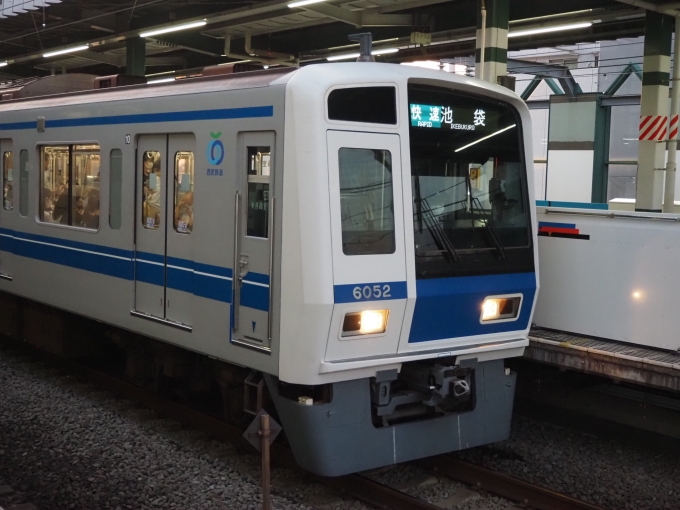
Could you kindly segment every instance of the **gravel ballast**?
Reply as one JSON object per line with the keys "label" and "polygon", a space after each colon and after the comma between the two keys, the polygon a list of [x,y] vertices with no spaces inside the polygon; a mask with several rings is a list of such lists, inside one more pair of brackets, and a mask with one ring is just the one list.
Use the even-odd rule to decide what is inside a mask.
{"label": "gravel ballast", "polygon": [[[216,441],[125,400],[118,399],[32,358],[0,345],[0,487],[11,487],[11,491],[0,492],[0,506],[8,510],[14,505],[32,504],[40,510],[63,509],[260,509],[260,458],[250,449]],[[457,453],[458,457],[605,507],[618,510],[680,509],[680,460],[676,454],[654,452],[515,415],[510,440]],[[466,510],[510,510],[518,507],[511,502],[424,471],[416,464],[410,463],[372,471],[365,476],[444,508]],[[368,507],[350,498],[342,498],[301,471],[279,468],[272,471],[273,503],[274,509],[317,509],[362,510]]]}
{"label": "gravel ballast", "polygon": [[[157,417],[154,412],[139,408],[129,401],[117,400],[111,395],[50,369],[26,356],[13,354],[0,345],[0,486],[11,486],[12,494],[0,495],[0,506],[8,510],[14,505],[32,503],[40,510],[75,509],[145,510],[150,509],[223,509],[248,510],[261,508],[259,456],[242,448],[209,439],[199,432],[184,429],[178,422]],[[335,502],[334,508],[361,510],[367,507],[356,501],[343,501],[322,485],[306,480],[306,474],[285,469],[275,469],[272,474],[272,506],[278,510],[308,509],[316,502]]]}
{"label": "gravel ballast", "polygon": [[507,441],[457,453],[461,458],[576,498],[614,510],[680,510],[680,459],[676,453],[663,453],[625,444],[615,439],[605,439],[527,418],[515,415],[513,419],[511,438]]}

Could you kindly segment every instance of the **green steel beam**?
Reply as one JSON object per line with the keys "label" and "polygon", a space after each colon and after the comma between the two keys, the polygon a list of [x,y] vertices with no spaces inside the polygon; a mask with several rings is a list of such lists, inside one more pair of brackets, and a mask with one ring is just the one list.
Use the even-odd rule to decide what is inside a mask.
{"label": "green steel beam", "polygon": [[522,93],[520,97],[526,101],[536,89],[540,84],[543,79],[537,76],[536,75]]}
{"label": "green steel beam", "polygon": [[554,79],[550,78],[544,78],[544,79],[546,83],[550,88],[553,92],[554,94],[558,95],[562,95],[565,93],[564,92],[560,86],[556,83]]}
{"label": "green steel beam", "polygon": [[642,69],[637,64],[630,62],[622,71],[612,83],[605,92],[604,95],[614,95],[620,88],[625,82],[631,74],[635,74],[641,82],[643,77]]}

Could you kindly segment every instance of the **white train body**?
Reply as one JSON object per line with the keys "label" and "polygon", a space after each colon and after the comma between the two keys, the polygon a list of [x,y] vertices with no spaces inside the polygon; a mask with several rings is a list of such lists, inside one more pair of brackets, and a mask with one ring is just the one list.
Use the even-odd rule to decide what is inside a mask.
{"label": "white train body", "polygon": [[[312,471],[333,475],[467,447],[508,437],[515,376],[504,370],[502,359],[524,352],[538,286],[533,187],[531,145],[529,112],[521,99],[505,89],[465,77],[397,65],[352,63],[311,66],[288,72],[273,71],[0,102],[0,155],[4,164],[5,207],[0,209],[0,290],[75,313],[267,374],[268,387],[299,462]],[[279,392],[282,383],[299,389],[328,385],[330,397],[306,405]],[[60,213],[56,187],[65,190]],[[92,218],[97,199],[99,222]]]}

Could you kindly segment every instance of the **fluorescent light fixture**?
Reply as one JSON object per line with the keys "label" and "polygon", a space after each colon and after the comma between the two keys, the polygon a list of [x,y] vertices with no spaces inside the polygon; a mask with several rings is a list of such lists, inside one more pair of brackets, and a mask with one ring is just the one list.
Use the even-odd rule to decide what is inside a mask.
{"label": "fluorescent light fixture", "polygon": [[516,124],[514,124],[488,135],[468,144],[455,150],[456,153],[476,144],[499,134],[512,128],[516,127]]}
{"label": "fluorescent light fixture", "polygon": [[[356,52],[357,53],[353,53],[337,55],[327,57],[327,61],[335,61],[356,58],[360,57],[360,53]],[[400,48],[386,48],[382,49],[379,49],[372,51],[372,55],[380,55],[394,53],[398,52]]]}
{"label": "fluorescent light fixture", "polygon": [[207,22],[204,20],[199,21],[168,27],[158,29],[140,33],[140,37],[144,38],[167,33],[188,29],[203,26],[205,26]]}
{"label": "fluorescent light fixture", "polygon": [[85,50],[89,48],[89,45],[85,44],[87,45],[83,45],[70,48],[46,53],[42,55],[44,58],[48,58],[54,56]]}
{"label": "fluorescent light fixture", "polygon": [[289,4],[288,5],[289,8],[294,8],[312,4],[319,3],[324,1],[326,0],[300,0],[302,1],[293,2]]}
{"label": "fluorescent light fixture", "polygon": [[148,81],[147,84],[156,84],[169,82],[176,81],[174,77],[170,77],[172,78],[165,78],[154,80]]}
{"label": "fluorescent light fixture", "polygon": [[372,51],[372,55],[379,55],[395,53],[399,51],[399,48],[383,48],[385,49],[380,49]]}
{"label": "fluorescent light fixture", "polygon": [[145,75],[146,78],[163,75],[172,74],[176,73],[175,69],[170,71],[167,71],[149,74]]}
{"label": "fluorescent light fixture", "polygon": [[327,61],[335,61],[348,59],[357,58],[361,55],[357,51],[356,53],[337,55],[327,57]]}
{"label": "fluorescent light fixture", "polygon": [[564,25],[554,26],[523,30],[513,31],[508,33],[508,37],[517,37],[538,34],[562,31],[578,29],[582,28],[586,28],[592,26],[592,22],[586,22],[582,23],[570,24]]}
{"label": "fluorescent light fixture", "polygon": [[8,62],[4,61],[6,62],[0,62],[0,67],[3,67],[8,65]]}

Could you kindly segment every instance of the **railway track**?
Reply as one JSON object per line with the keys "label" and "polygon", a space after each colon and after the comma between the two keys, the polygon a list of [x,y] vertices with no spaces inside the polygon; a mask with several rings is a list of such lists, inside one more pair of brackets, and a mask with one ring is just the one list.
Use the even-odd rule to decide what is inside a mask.
{"label": "railway track", "polygon": [[498,472],[449,456],[439,456],[420,461],[421,465],[427,469],[437,473],[522,504],[537,510],[606,510],[602,507],[578,500],[569,496],[555,492],[523,480]]}
{"label": "railway track", "polygon": [[[152,392],[72,360],[66,360],[15,341],[2,338],[2,342],[23,351],[29,351],[40,358],[55,363],[68,372],[79,376],[93,384],[122,398],[129,399],[166,417],[203,432],[217,439],[237,445],[244,441],[242,429],[179,403],[173,402]],[[538,510],[606,510],[599,506],[590,504],[501,473],[495,472],[450,456],[446,455],[417,461],[420,466],[441,476],[463,482],[476,488],[508,499]],[[334,478],[315,477],[316,481],[344,495],[385,510],[441,510],[441,507],[357,474]],[[272,465],[299,469],[290,450],[281,444],[274,443],[271,448]]]}

